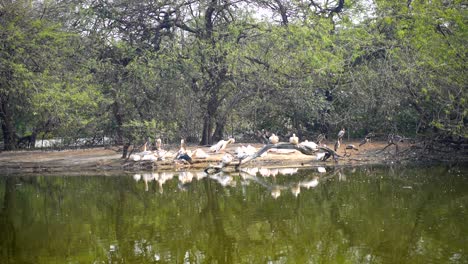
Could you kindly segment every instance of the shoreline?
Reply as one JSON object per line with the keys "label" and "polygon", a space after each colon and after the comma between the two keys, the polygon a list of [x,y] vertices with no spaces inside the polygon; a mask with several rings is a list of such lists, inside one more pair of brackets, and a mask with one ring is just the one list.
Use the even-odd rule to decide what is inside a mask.
{"label": "shoreline", "polygon": [[[63,175],[88,174],[114,174],[155,171],[167,171],[188,170],[199,171],[204,169],[210,165],[214,165],[221,161],[223,153],[211,154],[205,159],[194,159],[192,165],[176,165],[171,156],[163,161],[145,161],[134,162],[121,159],[121,152],[116,147],[106,148],[97,148],[51,151],[34,150],[30,151],[23,150],[0,153],[0,164],[1,174],[59,174]],[[388,143],[379,141],[366,144],[359,148],[359,151],[352,151],[351,156],[339,158],[339,160],[317,161],[314,156],[305,155],[297,151],[287,154],[282,154],[270,152],[264,157],[260,157],[241,166],[243,167],[288,168],[301,168],[354,166],[423,163],[464,163],[468,161],[468,157],[459,157],[460,159],[443,160],[440,156],[422,156],[419,150],[408,143],[399,143],[399,154],[395,156],[395,147],[391,146],[383,150]],[[227,147],[226,152],[233,154],[236,148],[243,145],[248,145],[248,143],[235,143]],[[187,148],[192,151],[199,148],[208,153],[210,148],[192,145]],[[234,170],[234,166],[238,162],[234,162],[224,169],[228,171]],[[345,150],[343,145],[336,153],[343,155]],[[346,143],[358,146],[359,142],[352,141]],[[263,144],[250,144],[259,149]]]}

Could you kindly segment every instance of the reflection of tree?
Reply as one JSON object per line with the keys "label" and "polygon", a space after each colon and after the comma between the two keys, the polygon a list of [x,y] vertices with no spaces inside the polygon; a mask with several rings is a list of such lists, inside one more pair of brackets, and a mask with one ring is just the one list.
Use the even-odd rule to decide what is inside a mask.
{"label": "reflection of tree", "polygon": [[202,210],[199,216],[201,222],[203,222],[208,233],[209,239],[207,247],[208,252],[206,262],[211,263],[215,262],[222,263],[233,263],[232,255],[234,251],[233,245],[235,239],[227,235],[224,228],[223,219],[220,209],[217,193],[221,191],[219,186],[213,184],[213,181],[204,181],[204,187],[207,198],[206,206]]}
{"label": "reflection of tree", "polygon": [[16,193],[16,177],[5,177],[5,190],[3,204],[0,214],[0,258],[3,263],[15,263],[16,235],[15,229],[12,219],[15,207]]}

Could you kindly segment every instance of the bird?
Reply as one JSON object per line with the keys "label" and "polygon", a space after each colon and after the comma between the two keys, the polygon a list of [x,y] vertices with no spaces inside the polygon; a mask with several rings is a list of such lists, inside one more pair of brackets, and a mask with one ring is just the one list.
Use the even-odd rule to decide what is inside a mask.
{"label": "bird", "polygon": [[191,156],[187,153],[178,153],[175,159],[175,161],[179,161],[179,162],[192,164],[193,163],[192,160]]}
{"label": "bird", "polygon": [[348,144],[345,149],[349,149],[358,151],[358,147],[357,149],[354,145],[351,144]]}
{"label": "bird", "polygon": [[185,140],[183,139],[181,139],[180,147],[179,152],[187,152]]}
{"label": "bird", "polygon": [[339,148],[341,144],[339,139],[338,139],[335,144],[334,147],[334,151],[337,151]]}
{"label": "bird", "polygon": [[361,146],[369,142],[370,138],[366,137],[360,142],[359,146]]}
{"label": "bird", "polygon": [[195,149],[191,154],[192,159],[193,158],[204,159],[208,158],[208,154],[206,152],[199,148]]}
{"label": "bird", "polygon": [[279,141],[279,137],[273,133],[269,138],[269,142],[272,144],[277,144]]}
{"label": "bird", "polygon": [[321,142],[327,137],[323,134],[319,134],[317,137],[316,141],[318,145],[321,145]]}
{"label": "bird", "polygon": [[345,129],[343,128],[339,131],[338,136],[338,140],[340,140],[341,141],[345,133]]}
{"label": "bird", "polygon": [[318,149],[318,145],[317,144],[313,142],[308,142],[310,141],[306,140],[305,141],[300,143],[299,145],[309,148],[312,150],[314,150],[314,151]]}
{"label": "bird", "polygon": [[233,160],[233,156],[231,154],[227,153],[223,155],[221,162],[222,167],[224,167],[230,164]]}
{"label": "bird", "polygon": [[299,139],[298,138],[294,133],[291,138],[290,136],[289,142],[294,145],[297,145],[299,143]]}
{"label": "bird", "polygon": [[162,142],[161,138],[158,138],[156,141],[156,146],[157,150],[161,150],[162,148]]}
{"label": "bird", "polygon": [[227,146],[227,145],[235,142],[235,139],[233,138],[231,138],[227,140],[221,140],[216,144],[210,147],[210,151],[213,152],[217,153],[219,152],[223,152]]}
{"label": "bird", "polygon": [[360,143],[359,146],[361,146],[371,141],[371,138],[375,136],[376,135],[372,132],[368,133]]}

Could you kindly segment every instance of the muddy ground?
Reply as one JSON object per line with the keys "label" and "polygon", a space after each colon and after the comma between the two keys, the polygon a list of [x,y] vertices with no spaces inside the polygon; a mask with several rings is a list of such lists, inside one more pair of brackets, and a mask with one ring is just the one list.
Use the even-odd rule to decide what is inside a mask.
{"label": "muddy ground", "polygon": [[[211,154],[205,159],[194,159],[193,165],[182,165],[175,163],[170,156],[165,161],[147,162],[137,162],[121,159],[121,151],[116,147],[111,148],[100,148],[54,151],[40,151],[42,150],[4,152],[0,153],[0,173],[31,173],[48,172],[53,173],[57,172],[70,174],[97,173],[120,173],[124,171],[169,170],[178,170],[182,168],[187,168],[195,170],[201,170],[211,165],[217,164],[224,154]],[[408,143],[399,143],[399,153],[395,155],[395,145],[382,150],[387,146],[387,142],[372,142],[359,147],[359,151],[346,151],[352,155],[344,157],[346,144],[352,144],[358,146],[360,142],[344,142],[337,153],[344,156],[337,161],[331,160],[325,162],[316,160],[315,156],[305,155],[297,151],[287,154],[282,154],[270,152],[264,157],[260,157],[241,166],[246,167],[305,167],[328,166],[351,166],[373,164],[380,164],[414,162],[420,159],[418,152],[419,147]],[[235,149],[239,146],[248,144],[237,143],[228,146],[226,151],[233,154]],[[188,146],[192,150],[200,148],[209,153],[209,147]],[[258,149],[262,148],[262,144],[251,144]],[[173,146],[170,150],[177,151],[177,146]],[[330,146],[330,142],[324,142]]]}

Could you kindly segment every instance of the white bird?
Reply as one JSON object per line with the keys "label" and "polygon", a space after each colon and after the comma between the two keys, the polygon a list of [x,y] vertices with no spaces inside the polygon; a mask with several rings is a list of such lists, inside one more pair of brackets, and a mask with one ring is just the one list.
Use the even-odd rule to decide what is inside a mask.
{"label": "white bird", "polygon": [[294,133],[292,137],[290,137],[289,142],[292,144],[297,145],[299,142],[298,136],[297,138],[295,134]]}
{"label": "white bird", "polygon": [[320,160],[324,158],[322,157],[324,157],[326,153],[324,152],[320,153],[317,153],[316,156],[316,160]]}
{"label": "white bird", "polygon": [[227,153],[223,155],[221,163],[222,167],[223,167],[231,163],[233,159],[233,156],[231,154]]}
{"label": "white bird", "polygon": [[134,161],[140,161],[141,160],[141,156],[136,154],[131,154],[129,158]]}
{"label": "white bird", "polygon": [[272,144],[277,144],[279,141],[279,137],[277,136],[273,133],[269,138],[269,142]]}
{"label": "white bird", "polygon": [[227,145],[235,142],[235,139],[233,138],[231,138],[226,141],[227,140],[221,140],[216,144],[210,147],[210,151],[216,153],[224,151]]}
{"label": "white bird", "polygon": [[326,169],[323,167],[319,167],[317,168],[318,172],[322,173],[326,173]]}
{"label": "white bird", "polygon": [[345,133],[345,129],[343,128],[339,131],[338,136],[338,140],[341,140],[343,137]]}
{"label": "white bird", "polygon": [[193,157],[191,158],[205,159],[209,157],[209,156],[206,152],[199,148],[198,148],[194,150],[191,155]]}
{"label": "white bird", "polygon": [[304,146],[313,150],[317,150],[318,149],[318,145],[317,144],[313,142],[308,142],[310,141],[306,140],[305,141],[300,143],[299,145]]}

